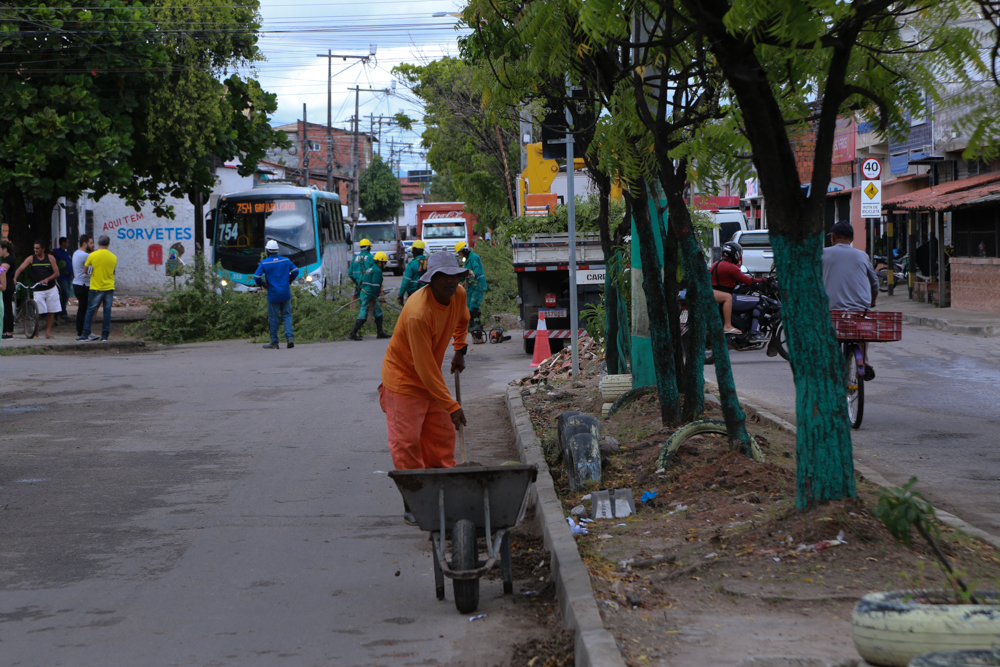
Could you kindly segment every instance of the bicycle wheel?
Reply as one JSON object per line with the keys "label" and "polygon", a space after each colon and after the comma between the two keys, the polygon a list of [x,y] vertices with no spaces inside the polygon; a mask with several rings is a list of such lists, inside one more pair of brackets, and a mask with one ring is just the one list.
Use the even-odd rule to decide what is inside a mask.
{"label": "bicycle wheel", "polygon": [[862,423],[864,404],[864,377],[858,374],[858,364],[855,351],[861,352],[855,343],[844,343],[844,355],[847,368],[847,403],[849,420],[852,428],[858,429]]}
{"label": "bicycle wheel", "polygon": [[39,311],[37,302],[33,299],[29,299],[24,303],[23,310],[23,316],[24,332],[27,338],[31,339],[38,333]]}

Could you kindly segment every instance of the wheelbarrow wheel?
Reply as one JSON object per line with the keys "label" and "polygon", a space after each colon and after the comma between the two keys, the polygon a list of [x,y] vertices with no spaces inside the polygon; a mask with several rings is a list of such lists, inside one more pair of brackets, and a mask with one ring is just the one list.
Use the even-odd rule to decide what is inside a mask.
{"label": "wheelbarrow wheel", "polygon": [[[452,557],[451,568],[457,570],[474,570],[477,566],[477,552],[475,524],[468,520],[458,520],[452,528]],[[460,613],[471,613],[477,609],[479,598],[479,578],[467,580],[453,579],[455,601],[456,607]]]}

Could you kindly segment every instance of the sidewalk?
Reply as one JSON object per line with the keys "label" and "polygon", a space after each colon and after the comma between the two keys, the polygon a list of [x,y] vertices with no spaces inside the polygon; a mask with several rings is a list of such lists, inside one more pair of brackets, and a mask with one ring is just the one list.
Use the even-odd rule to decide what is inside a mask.
{"label": "sidewalk", "polygon": [[[89,351],[94,349],[141,350],[150,348],[144,341],[127,338],[124,333],[126,326],[133,322],[143,320],[148,316],[148,307],[143,305],[139,306],[116,306],[112,308],[111,339],[107,342],[76,342],[75,309],[71,302],[69,310],[72,320],[68,322],[58,322],[53,328],[54,339],[45,339],[45,315],[40,316],[38,333],[32,340],[25,337],[22,326],[16,324],[14,328],[14,338],[0,341],[0,350],[32,348],[32,353]],[[95,322],[96,333],[100,334],[102,317],[99,312]]]}
{"label": "sidewalk", "polygon": [[938,308],[933,305],[909,300],[906,287],[902,285],[892,297],[880,292],[877,302],[877,309],[885,311],[898,311],[903,313],[903,321],[908,324],[926,326],[949,333],[960,334],[982,337],[1000,337],[1000,314],[947,308]]}

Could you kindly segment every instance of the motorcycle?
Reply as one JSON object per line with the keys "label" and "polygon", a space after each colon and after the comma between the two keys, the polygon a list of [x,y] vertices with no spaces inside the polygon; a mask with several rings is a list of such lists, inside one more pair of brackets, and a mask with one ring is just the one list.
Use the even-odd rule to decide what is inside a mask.
{"label": "motorcycle", "polygon": [[[781,304],[778,285],[776,277],[770,276],[766,282],[738,288],[733,295],[732,323],[739,333],[730,333],[725,336],[729,349],[738,352],[758,350],[766,348],[768,356],[780,355],[783,359],[788,360],[786,333],[781,318]],[[688,317],[685,289],[679,296],[681,307],[681,329],[682,341],[688,334]],[[751,340],[750,335],[754,307],[759,305],[760,310],[758,340]],[[710,348],[705,351],[705,363],[709,365],[714,364],[714,352]]]}
{"label": "motorcycle", "polygon": [[[909,269],[909,259],[908,255],[897,256],[894,259],[894,285],[900,285],[908,283],[907,273]],[[874,256],[873,260],[879,286],[880,292],[886,292],[888,288],[888,271],[887,258],[883,256]]]}

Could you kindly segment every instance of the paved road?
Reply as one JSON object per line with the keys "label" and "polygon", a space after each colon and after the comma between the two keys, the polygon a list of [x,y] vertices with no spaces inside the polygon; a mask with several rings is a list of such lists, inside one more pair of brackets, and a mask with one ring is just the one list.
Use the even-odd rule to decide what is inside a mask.
{"label": "paved road", "polygon": [[[399,494],[384,472],[391,469],[376,390],[385,341],[315,344],[274,352],[240,342],[180,346],[161,353],[4,357],[2,365],[0,460],[0,640],[4,665],[304,665],[495,664],[512,641],[539,631],[534,608],[527,619],[517,600],[503,597],[500,581],[483,583],[480,610],[490,617],[472,624],[455,610],[449,584],[446,603],[435,600],[429,544],[424,533],[402,524]],[[484,345],[472,349],[462,393],[474,418],[469,434],[471,458],[490,464],[515,456],[501,396],[506,382],[524,374],[528,363],[519,347]]]}
{"label": "paved road", "polygon": [[[878,377],[866,385],[865,409],[862,427],[852,433],[856,460],[875,469],[893,483],[902,484],[915,474],[920,480],[919,488],[932,503],[995,535],[1000,535],[1000,452],[997,447],[1000,430],[1000,339],[948,334],[925,327],[904,325],[902,342],[871,345],[869,357]],[[794,389],[789,365],[778,357],[769,359],[761,352],[733,353],[734,374],[739,394],[794,423]],[[706,369],[706,378],[714,380],[714,370]]]}

